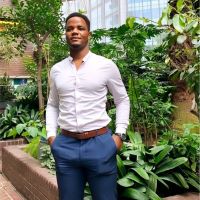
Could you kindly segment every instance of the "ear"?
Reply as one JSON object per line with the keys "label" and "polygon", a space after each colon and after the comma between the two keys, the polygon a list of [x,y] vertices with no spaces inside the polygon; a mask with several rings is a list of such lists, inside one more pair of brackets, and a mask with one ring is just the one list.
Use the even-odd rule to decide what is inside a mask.
{"label": "ear", "polygon": [[89,39],[92,37],[92,32],[89,32],[89,37],[88,35]]}

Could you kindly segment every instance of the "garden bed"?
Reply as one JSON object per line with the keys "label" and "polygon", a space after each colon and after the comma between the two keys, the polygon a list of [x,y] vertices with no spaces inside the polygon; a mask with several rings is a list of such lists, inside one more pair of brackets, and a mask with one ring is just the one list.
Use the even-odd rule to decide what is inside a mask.
{"label": "garden bed", "polygon": [[10,146],[3,148],[2,155],[2,172],[9,180],[13,185],[27,200],[31,200],[35,199],[40,200],[58,200],[58,192],[56,180],[56,176],[49,173],[50,172],[46,168],[42,168],[38,160],[34,159],[22,150],[22,146]]}
{"label": "garden bed", "polygon": [[2,155],[2,148],[6,146],[15,145],[20,145],[25,144],[28,142],[23,138],[19,138],[15,139],[10,139],[4,140],[0,140],[0,159]]}
{"label": "garden bed", "polygon": [[[58,200],[58,190],[55,175],[50,174],[48,169],[42,167],[38,160],[34,159],[21,149],[25,146],[19,145],[21,146],[8,146],[3,148],[2,155],[2,171],[5,176],[9,179],[14,186],[27,200],[31,200],[35,199],[40,200]],[[196,193],[185,193],[187,194],[173,196],[165,198],[167,200],[199,200],[199,195]]]}

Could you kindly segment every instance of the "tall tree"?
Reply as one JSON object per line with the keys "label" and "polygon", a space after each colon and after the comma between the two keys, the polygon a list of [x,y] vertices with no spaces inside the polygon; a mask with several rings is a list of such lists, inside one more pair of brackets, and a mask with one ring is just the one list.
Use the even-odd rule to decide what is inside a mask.
{"label": "tall tree", "polygon": [[196,115],[200,121],[200,85],[199,83],[200,79],[199,50],[200,46],[198,41],[200,36],[200,25],[199,27],[200,20],[197,5],[200,2],[197,0],[170,0],[166,9],[163,10],[162,16],[159,21],[159,25],[164,25],[165,29],[169,33],[167,38],[166,38],[165,42],[168,47],[168,57],[165,61],[169,63],[173,70],[171,74],[175,77],[179,77],[180,80],[185,80],[190,89],[194,92],[195,96],[195,100],[197,105],[197,111],[191,113]]}
{"label": "tall tree", "polygon": [[62,15],[61,11],[62,1],[60,0],[12,0],[13,6],[8,8],[1,8],[0,13],[0,17],[8,20],[12,20],[15,24],[12,26],[7,26],[3,32],[1,32],[1,35],[12,35],[15,39],[18,44],[18,48],[23,51],[25,49],[28,42],[31,42],[35,48],[35,61],[37,65],[37,82],[38,88],[39,108],[40,112],[44,110],[44,99],[42,91],[42,71],[43,61],[42,63],[43,57],[43,49],[45,41],[51,36],[55,38],[61,37],[63,28],[62,23]]}

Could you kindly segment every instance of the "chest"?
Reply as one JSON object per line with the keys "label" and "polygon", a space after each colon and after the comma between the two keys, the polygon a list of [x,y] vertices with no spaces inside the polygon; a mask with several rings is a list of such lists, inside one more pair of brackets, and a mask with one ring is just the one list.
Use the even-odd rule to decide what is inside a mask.
{"label": "chest", "polygon": [[55,82],[57,89],[58,93],[60,94],[68,92],[72,92],[76,90],[78,90],[82,92],[101,92],[101,91],[106,89],[107,77],[106,72],[100,68],[96,68],[88,67],[90,68],[85,68],[77,70],[75,70],[72,68],[67,68],[62,71],[57,72],[55,78]]}

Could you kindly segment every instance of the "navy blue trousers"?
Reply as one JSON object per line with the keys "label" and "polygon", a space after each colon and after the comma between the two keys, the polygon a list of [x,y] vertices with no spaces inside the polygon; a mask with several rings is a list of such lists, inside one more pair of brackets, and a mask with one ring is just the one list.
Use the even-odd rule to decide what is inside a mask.
{"label": "navy blue trousers", "polygon": [[117,174],[116,155],[117,149],[114,141],[111,135],[110,129],[108,132],[102,135],[92,138],[84,140],[80,140],[67,136],[61,134],[57,136],[51,146],[51,150],[55,160],[56,166],[56,172],[57,180],[59,191],[59,200],[83,200],[84,196],[84,190],[86,182],[88,182],[92,195],[92,200],[117,200]]}

